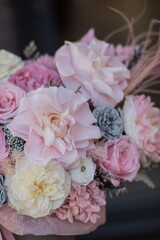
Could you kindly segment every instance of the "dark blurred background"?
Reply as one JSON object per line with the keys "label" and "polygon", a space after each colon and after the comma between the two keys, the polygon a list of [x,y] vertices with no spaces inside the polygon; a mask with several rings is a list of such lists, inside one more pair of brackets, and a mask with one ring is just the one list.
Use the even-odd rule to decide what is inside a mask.
{"label": "dark blurred background", "polygon": [[[160,0],[150,0],[146,1],[140,0],[22,0],[0,0],[0,49],[3,48],[23,57],[23,49],[31,40],[35,40],[38,50],[42,53],[54,54],[55,50],[63,44],[64,40],[76,41],[91,27],[95,28],[97,37],[102,39],[113,30],[119,28],[125,24],[124,20],[117,14],[109,9],[108,6],[118,9],[130,18],[135,17],[140,13],[146,4],[146,10],[142,17],[135,26],[135,33],[138,34],[145,30],[147,30],[152,19],[160,19]],[[149,173],[156,186],[154,190],[149,188],[142,183],[134,183],[128,184],[128,192],[112,199],[108,198],[107,209],[107,223],[91,234],[77,237],[77,239],[85,240],[86,239],[96,240],[100,239],[117,240],[138,240],[142,239],[149,240],[160,240],[160,169],[155,169]],[[127,36],[127,32],[123,32],[110,39],[114,43],[125,43]],[[157,103],[160,105],[158,96]]]}

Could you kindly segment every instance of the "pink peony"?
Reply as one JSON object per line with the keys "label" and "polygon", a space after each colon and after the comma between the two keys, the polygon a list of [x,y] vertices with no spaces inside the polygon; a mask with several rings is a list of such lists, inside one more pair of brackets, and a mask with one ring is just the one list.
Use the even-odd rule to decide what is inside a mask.
{"label": "pink peony", "polygon": [[0,129],[0,165],[1,165],[4,159],[8,156],[9,152],[9,147],[10,146],[6,145],[5,140],[5,135],[1,128]]}
{"label": "pink peony", "polygon": [[65,86],[69,89],[76,90],[80,87],[80,90],[86,97],[91,99],[95,107],[97,106],[104,105],[114,106],[122,100],[124,96],[123,90],[127,87],[127,83],[126,79],[130,78],[130,74],[126,67],[117,59],[109,56],[107,53],[110,44],[98,40],[94,38],[91,33],[91,36],[85,37],[81,41],[76,43],[68,42],[57,51],[55,57],[56,65],[59,72],[61,78]]}
{"label": "pink peony", "polygon": [[3,124],[8,122],[11,121],[14,116],[15,116],[20,103],[20,100],[25,96],[25,92],[20,88],[9,82],[5,82],[0,84],[0,124]]}
{"label": "pink peony", "polygon": [[[109,55],[111,57],[115,57],[122,62],[125,62],[129,60],[133,57],[135,49],[136,50],[137,50],[137,46],[127,45],[129,46],[124,46],[120,44],[119,44],[116,46],[112,44],[110,44],[107,51],[107,55]],[[92,28],[88,30],[88,31],[79,41],[84,43],[89,44],[94,40],[96,39],[95,32],[96,31]]]}
{"label": "pink peony", "polygon": [[154,107],[154,103],[152,103],[150,97],[146,97],[145,95],[142,95],[138,96],[128,96],[126,99],[123,109],[124,128],[126,133],[135,143],[142,153],[141,159],[144,166],[149,163],[147,158],[146,157],[146,156],[150,158],[153,162],[160,162],[160,109]]}
{"label": "pink peony", "polygon": [[84,158],[86,155],[86,150],[89,146],[90,140],[100,138],[100,132],[98,127],[92,125],[95,121],[95,120],[89,108],[86,98],[81,94],[75,94],[74,91],[68,90],[63,87],[51,87],[47,88],[40,88],[35,91],[30,92],[21,102],[18,113],[9,126],[10,129],[13,135],[20,137],[26,141],[25,148],[25,152],[28,158],[37,161],[41,164],[45,165],[52,159],[62,162],[65,167],[69,167],[74,163],[79,160],[80,157]]}
{"label": "pink peony", "polygon": [[100,165],[104,170],[105,171],[109,172],[115,179],[119,180],[121,179],[131,181],[135,178],[140,167],[139,158],[139,154],[136,146],[129,142],[129,137],[127,136],[121,136],[119,139],[107,141],[104,146],[104,156],[100,161]]}
{"label": "pink peony", "polygon": [[[25,90],[27,92],[34,90],[41,87],[42,85],[46,85],[48,83],[52,80],[55,85],[57,84],[57,72],[45,67],[44,65],[36,63],[37,62],[33,62],[26,65],[21,69],[14,74],[9,80],[11,82]],[[58,81],[59,83],[59,80]]]}
{"label": "pink peony", "polygon": [[56,210],[56,214],[59,219],[64,220],[68,219],[69,220],[72,224],[74,220],[77,220],[86,223],[90,220],[94,225],[100,217],[98,214],[100,211],[100,207],[106,205],[105,195],[104,191],[100,190],[97,182],[94,180],[93,182],[86,186],[80,186],[73,184],[72,185],[70,195],[67,199],[65,203],[58,209]]}

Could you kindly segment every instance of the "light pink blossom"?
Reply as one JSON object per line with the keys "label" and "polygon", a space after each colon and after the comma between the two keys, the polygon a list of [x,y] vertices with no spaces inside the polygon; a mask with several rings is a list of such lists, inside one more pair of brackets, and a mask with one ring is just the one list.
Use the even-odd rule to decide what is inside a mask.
{"label": "light pink blossom", "polygon": [[0,124],[3,124],[8,122],[11,121],[14,116],[15,116],[20,103],[20,100],[25,96],[25,92],[20,88],[9,82],[5,82],[0,84]]}
{"label": "light pink blossom", "polygon": [[126,99],[123,109],[124,128],[126,133],[135,143],[142,153],[141,159],[144,166],[149,164],[148,160],[147,160],[146,156],[150,158],[151,161],[156,162],[160,162],[160,109],[155,107],[154,108],[154,103],[152,103],[150,97],[146,97],[145,95],[142,95],[138,96],[128,96]]}
{"label": "light pink blossom", "polygon": [[59,219],[64,220],[68,219],[69,220],[72,224],[74,220],[77,220],[86,223],[90,220],[94,225],[100,217],[98,213],[100,212],[100,207],[106,205],[105,195],[104,191],[100,190],[97,181],[94,180],[93,182],[86,186],[81,186],[73,184],[72,185],[71,189],[70,194],[66,201],[60,208],[56,210],[56,214]]}
{"label": "light pink blossom", "polygon": [[103,169],[111,174],[115,179],[119,180],[121,179],[131,181],[135,178],[140,167],[139,158],[139,154],[136,146],[129,141],[129,137],[127,136],[121,136],[119,139],[107,141],[104,146],[104,155],[102,159],[100,159],[100,165]]}
{"label": "light pink blossom", "polygon": [[34,90],[43,86],[50,82],[52,80],[53,84],[55,80],[55,86],[57,83],[57,72],[47,68],[41,64],[39,64],[35,62],[30,62],[30,63],[26,65],[21,69],[14,74],[9,80],[11,82],[20,87],[27,92]]}
{"label": "light pink blossom", "polygon": [[109,44],[103,41],[98,40],[94,38],[92,33],[85,37],[79,42],[73,43],[68,41],[56,52],[55,57],[56,65],[59,72],[61,78],[65,86],[69,89],[76,90],[79,88],[82,93],[93,102],[94,106],[106,105],[110,106],[114,106],[122,100],[124,96],[123,90],[127,87],[127,83],[126,79],[130,78],[130,74],[126,67],[117,59],[109,56],[107,53],[109,46]]}
{"label": "light pink blossom", "polygon": [[34,161],[38,161],[41,164],[45,165],[52,159],[62,162],[65,167],[70,167],[74,162],[80,161],[80,157],[84,158],[86,155],[86,150],[89,146],[91,140],[99,138],[101,136],[98,127],[92,125],[95,121],[94,117],[89,108],[86,97],[79,93],[75,94],[75,92],[64,88],[64,87],[51,87],[47,88],[40,88],[27,94],[27,97],[22,99],[17,115],[10,124],[9,128],[14,136],[20,137],[26,141],[25,148],[25,154]]}
{"label": "light pink blossom", "polygon": [[9,147],[10,146],[6,145],[5,140],[5,135],[1,128],[0,129],[0,167],[4,159],[8,156],[9,152]]}

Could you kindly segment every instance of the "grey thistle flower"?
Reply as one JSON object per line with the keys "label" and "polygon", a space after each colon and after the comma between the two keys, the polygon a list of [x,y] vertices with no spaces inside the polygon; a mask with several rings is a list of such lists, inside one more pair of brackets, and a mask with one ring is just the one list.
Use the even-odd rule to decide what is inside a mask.
{"label": "grey thistle flower", "polygon": [[113,140],[119,138],[123,131],[123,123],[122,119],[119,114],[119,113],[115,108],[103,106],[99,106],[101,107],[98,107],[93,110],[93,114],[97,121],[96,125],[99,127],[102,134],[105,139],[109,140],[109,139]]}
{"label": "grey thistle flower", "polygon": [[0,174],[0,207],[3,205],[7,198],[6,192],[4,186],[3,187],[4,179],[3,175]]}

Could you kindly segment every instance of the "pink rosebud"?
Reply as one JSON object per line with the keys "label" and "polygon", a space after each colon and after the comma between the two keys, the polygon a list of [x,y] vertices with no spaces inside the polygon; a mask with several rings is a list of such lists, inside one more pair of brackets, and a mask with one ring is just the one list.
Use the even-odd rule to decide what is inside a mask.
{"label": "pink rosebud", "polygon": [[139,154],[137,149],[135,145],[130,142],[128,136],[121,136],[119,139],[107,141],[104,146],[104,152],[105,152],[104,156],[100,161],[100,165],[104,170],[105,171],[110,172],[112,176],[119,180],[121,179],[131,181],[135,178],[140,167],[139,158]]}
{"label": "pink rosebud", "polygon": [[3,124],[8,122],[12,120],[13,117],[15,117],[16,113],[20,103],[20,100],[25,96],[25,92],[20,88],[9,82],[5,82],[0,84],[0,124]]}

